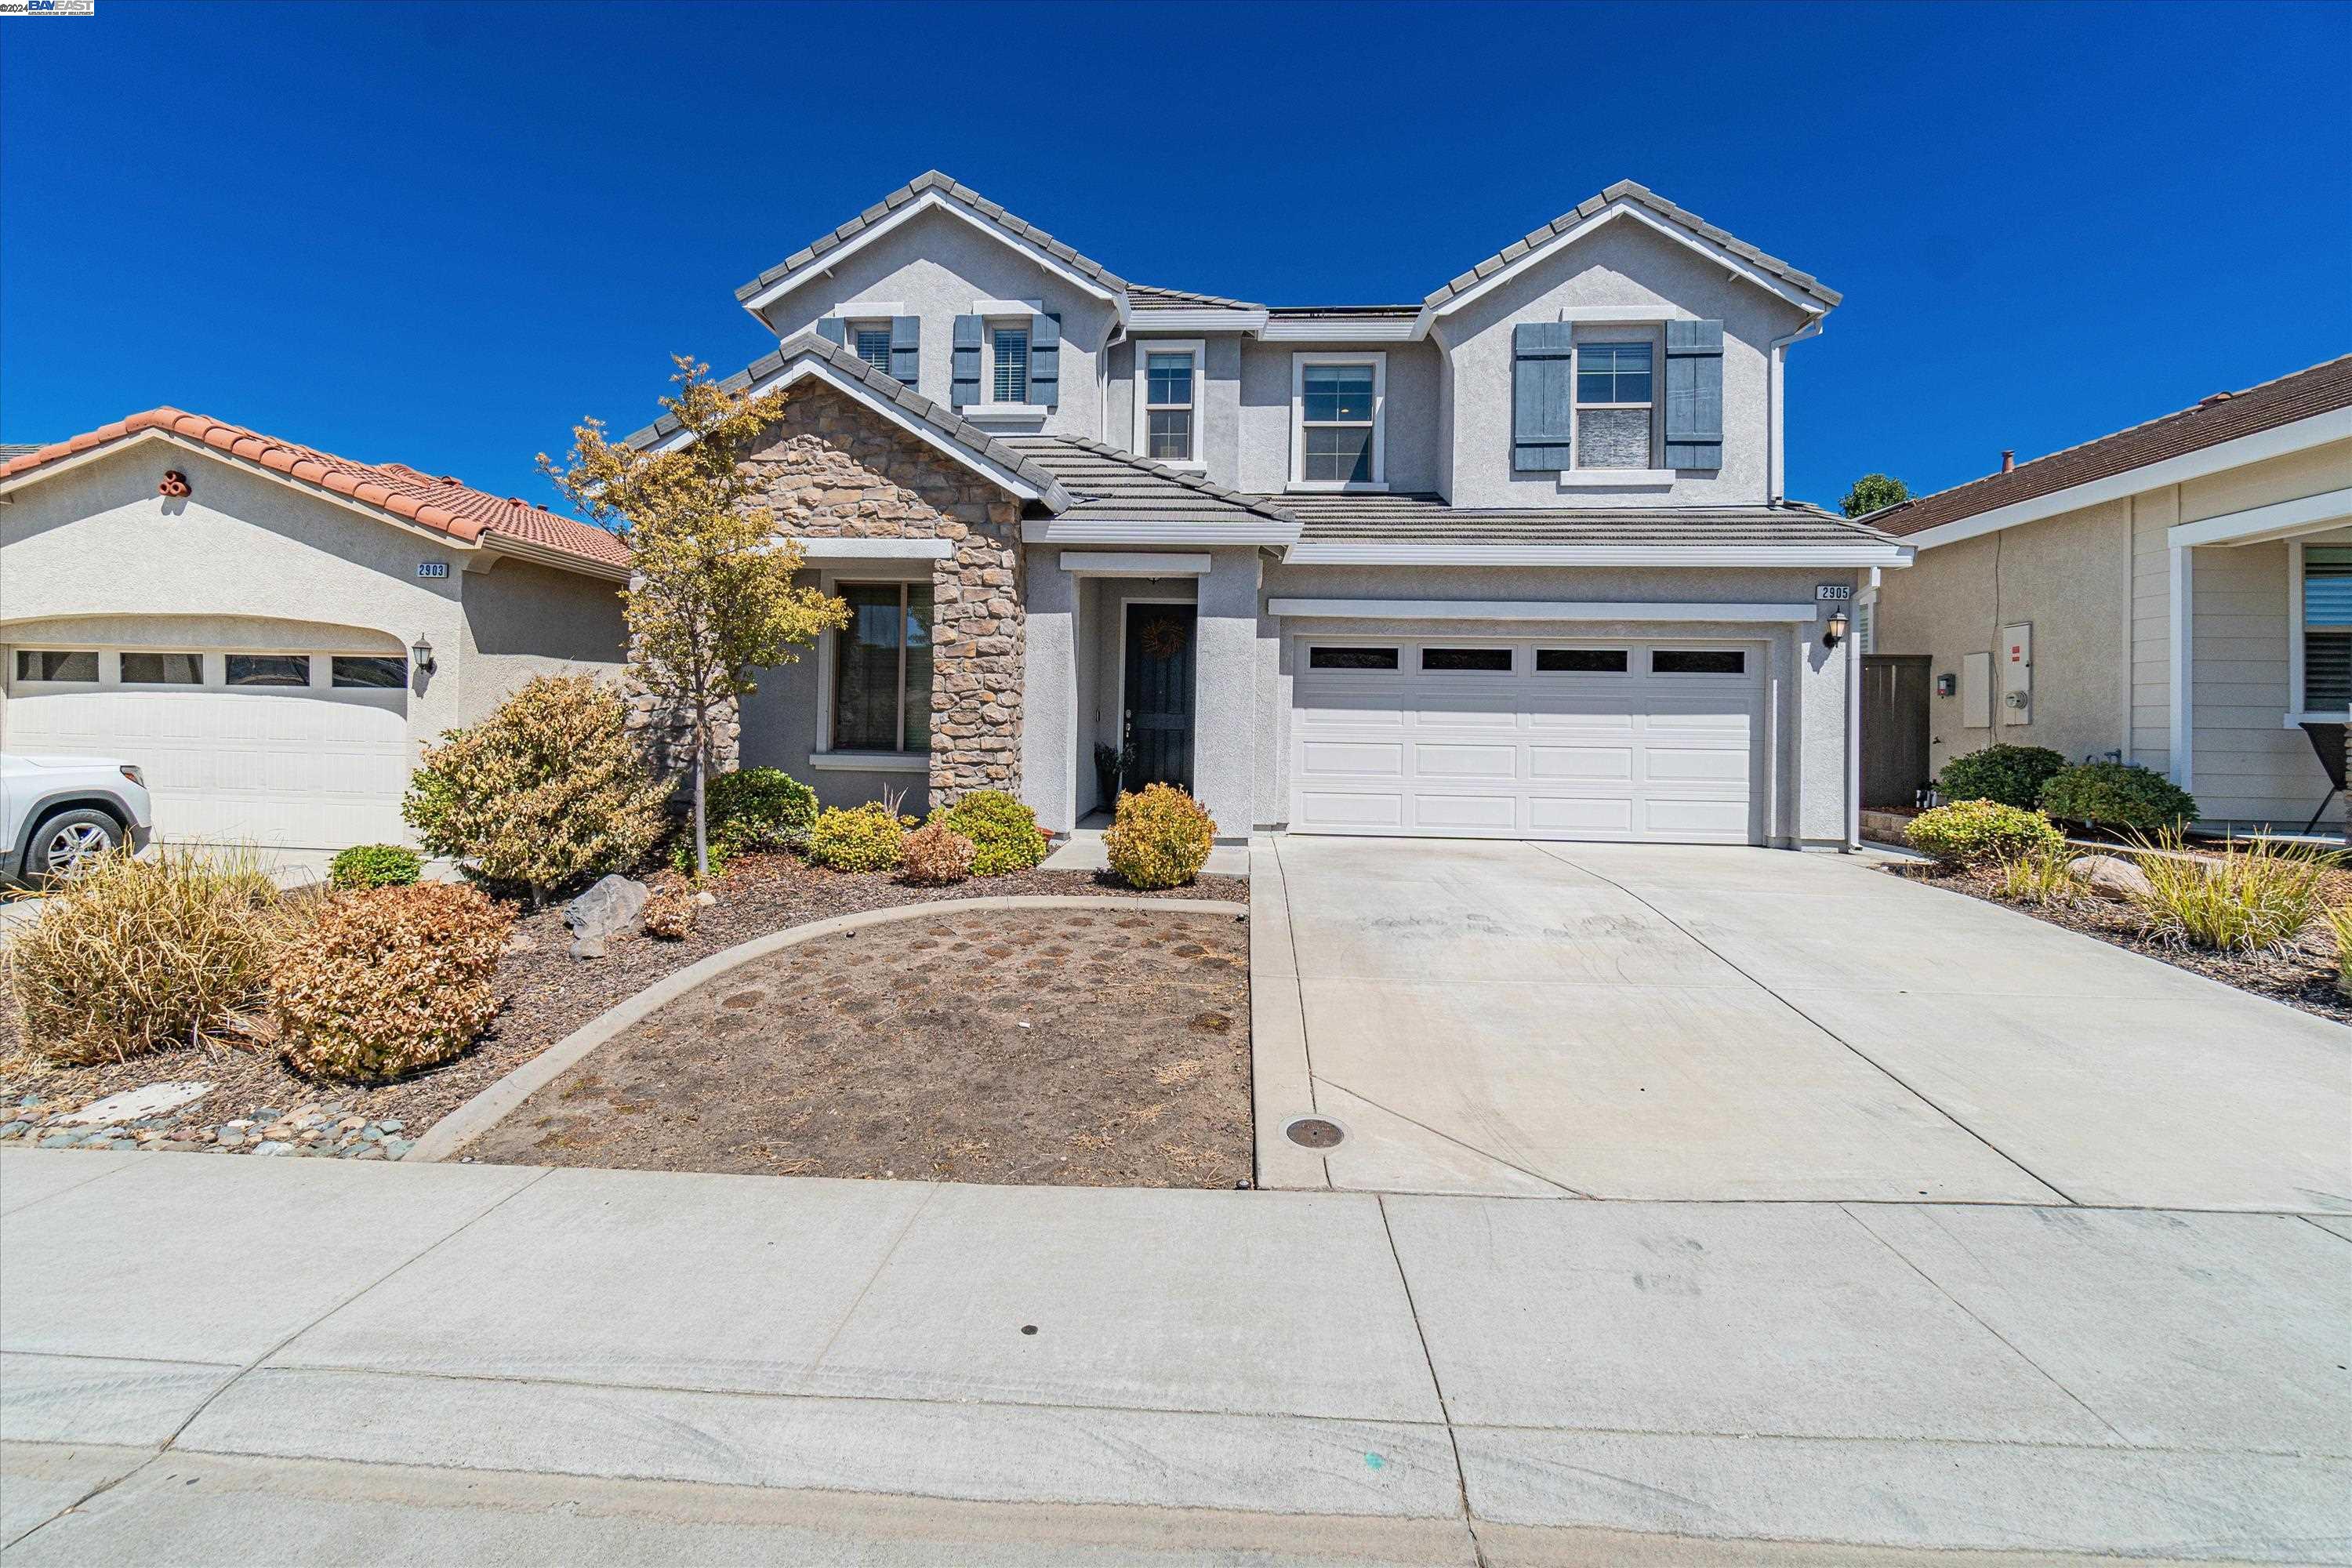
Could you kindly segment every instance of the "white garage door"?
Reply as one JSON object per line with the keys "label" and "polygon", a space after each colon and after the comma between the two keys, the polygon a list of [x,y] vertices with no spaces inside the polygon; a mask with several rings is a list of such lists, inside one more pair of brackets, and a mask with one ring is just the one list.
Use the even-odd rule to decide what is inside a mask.
{"label": "white garage door", "polygon": [[142,649],[16,649],[11,652],[9,695],[0,724],[0,746],[16,752],[107,755],[140,764],[153,795],[157,836],[165,839],[334,849],[362,842],[401,842],[406,831],[398,810],[406,782],[406,660],[381,655],[229,654]]}
{"label": "white garage door", "polygon": [[1291,830],[1370,835],[1747,843],[1760,841],[1760,816],[1752,795],[1759,763],[1765,645],[1730,641],[1487,640],[1470,638],[1323,638],[1299,637],[1294,671]]}

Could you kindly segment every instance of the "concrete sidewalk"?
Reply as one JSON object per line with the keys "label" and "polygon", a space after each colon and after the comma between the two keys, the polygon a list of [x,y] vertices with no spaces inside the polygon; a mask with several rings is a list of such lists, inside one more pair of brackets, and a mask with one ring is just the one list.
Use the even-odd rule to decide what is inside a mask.
{"label": "concrete sidewalk", "polygon": [[2103,1552],[2187,1561],[2352,1562],[2352,1225],[2287,1215],[1955,1205],[1589,1203],[1357,1194],[982,1187],[476,1166],[272,1163],[10,1150],[0,1153],[0,1531],[7,1563],[446,1561],[1171,1562],[1263,1549],[1265,1561],[1786,1563],[1929,1561],[1915,1552]]}

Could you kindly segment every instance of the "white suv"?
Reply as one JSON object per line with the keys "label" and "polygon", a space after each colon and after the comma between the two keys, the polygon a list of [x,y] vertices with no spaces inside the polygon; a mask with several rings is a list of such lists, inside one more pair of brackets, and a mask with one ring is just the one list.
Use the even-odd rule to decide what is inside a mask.
{"label": "white suv", "polygon": [[119,760],[86,757],[0,753],[0,879],[32,884],[72,878],[91,858],[126,843],[134,852],[145,847],[152,833],[152,803],[140,767]]}

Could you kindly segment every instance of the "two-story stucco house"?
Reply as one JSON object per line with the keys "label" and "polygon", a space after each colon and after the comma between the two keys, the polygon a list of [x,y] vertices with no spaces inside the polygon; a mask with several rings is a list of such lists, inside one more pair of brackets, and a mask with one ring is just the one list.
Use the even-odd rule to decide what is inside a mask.
{"label": "two-story stucco house", "polygon": [[2209,826],[2294,829],[2345,822],[2335,795],[2352,693],[2352,355],[2198,405],[1874,514],[1867,520],[1918,551],[1914,569],[1883,581],[1864,613],[1871,804],[1902,805],[1948,759],[1998,742],[2049,747],[2074,760],[2113,758],[2161,771],[2192,793]]}
{"label": "two-story stucco house", "polygon": [[[792,392],[785,418],[756,461],[780,529],[799,538],[811,575],[853,605],[852,626],[764,683],[741,713],[741,760],[808,776],[832,803],[907,790],[910,805],[986,785],[1015,790],[1058,832],[1100,810],[1097,748],[1126,752],[1128,784],[1165,779],[1190,786],[1231,838],[1253,831],[1843,846],[1856,812],[1853,653],[1832,625],[1861,573],[1906,563],[1906,546],[1784,495],[1782,362],[1840,300],[1818,280],[1631,183],[1614,185],[1406,306],[1273,306],[1135,283],[939,173],[900,189],[740,289],[740,302],[780,343],[731,384]],[[630,437],[644,445],[685,438],[660,423]]]}

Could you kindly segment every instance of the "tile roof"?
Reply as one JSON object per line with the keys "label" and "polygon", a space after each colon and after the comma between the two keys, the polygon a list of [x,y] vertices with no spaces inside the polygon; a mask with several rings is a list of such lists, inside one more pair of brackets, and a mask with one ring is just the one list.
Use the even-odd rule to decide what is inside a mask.
{"label": "tile roof", "polygon": [[1276,522],[1291,522],[1291,515],[1267,497],[1247,494],[1212,484],[1196,475],[1181,472],[1107,444],[1076,437],[1041,435],[1007,437],[1005,442],[1055,474],[1074,501],[1064,516],[1142,521],[1238,521],[1249,516]]}
{"label": "tile roof", "polygon": [[1425,298],[1423,308],[1436,309],[1621,200],[1633,202],[1704,237],[1832,307],[1840,303],[1843,296],[1791,265],[1753,247],[1631,180],[1620,181],[1460,275]]}
{"label": "tile roof", "polygon": [[2332,410],[2352,406],[2352,354],[2233,393],[2217,394],[2187,409],[2017,465],[2012,470],[1996,473],[1871,514],[1867,521],[1898,538],[2043,496]]}
{"label": "tile roof", "polygon": [[1254,310],[1266,308],[1257,303],[1195,292],[1129,283],[1128,290],[1131,305],[1137,310],[1218,308],[1240,310]]}
{"label": "tile roof", "polygon": [[373,508],[403,522],[438,531],[467,543],[518,542],[607,571],[626,568],[629,553],[620,540],[606,531],[515,499],[472,489],[452,476],[435,477],[400,463],[370,464],[289,443],[209,417],[166,406],[142,412],[58,443],[19,453],[0,463],[0,481],[13,480],[51,463],[152,431],[161,431],[258,466],[277,475]]}
{"label": "tile roof", "polygon": [[938,170],[931,170],[887,195],[881,201],[738,289],[735,296],[743,302],[810,265],[932,190],[1042,249],[1064,264],[1114,292],[1125,292],[1129,286],[1124,279]]}
{"label": "tile roof", "polygon": [[1285,495],[1281,505],[1302,523],[1301,543],[1491,544],[1690,546],[1884,545],[1892,542],[1876,530],[1803,503],[1785,503],[1780,506],[1688,508],[1654,507],[1523,509],[1455,509],[1434,494]]}
{"label": "tile roof", "polygon": [[38,451],[47,443],[0,443],[0,462],[24,455]]}
{"label": "tile roof", "polygon": [[[1051,470],[1032,460],[1020,450],[872,366],[845,349],[805,331],[782,342],[778,349],[718,383],[722,390],[738,394],[781,373],[790,362],[803,358],[819,359],[847,378],[863,384],[880,400],[957,446],[1016,474],[1040,490],[1043,502],[1054,512],[1064,510],[1070,500]],[[644,447],[677,432],[682,427],[674,415],[667,415],[625,437],[625,445]]]}

